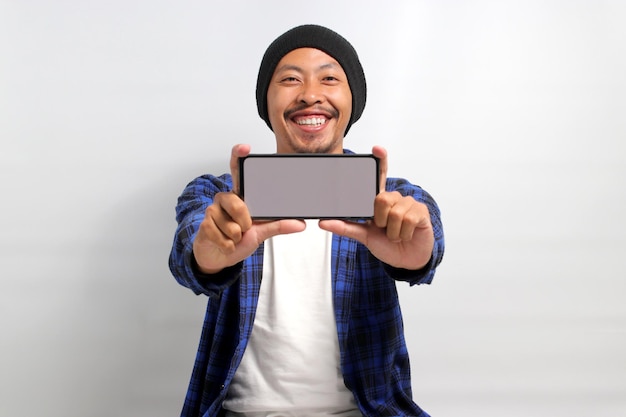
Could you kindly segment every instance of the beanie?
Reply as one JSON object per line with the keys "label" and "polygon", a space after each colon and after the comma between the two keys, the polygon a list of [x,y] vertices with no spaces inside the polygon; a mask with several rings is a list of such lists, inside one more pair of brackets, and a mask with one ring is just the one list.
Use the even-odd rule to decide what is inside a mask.
{"label": "beanie", "polygon": [[344,136],[348,131],[352,124],[360,118],[364,109],[366,101],[366,82],[363,70],[355,49],[347,40],[337,33],[327,28],[317,25],[302,25],[289,30],[272,42],[264,54],[259,70],[256,89],[256,97],[258,114],[272,130],[267,109],[267,92],[276,67],[281,59],[292,50],[307,47],[318,49],[331,56],[339,63],[346,74],[352,96],[352,112]]}

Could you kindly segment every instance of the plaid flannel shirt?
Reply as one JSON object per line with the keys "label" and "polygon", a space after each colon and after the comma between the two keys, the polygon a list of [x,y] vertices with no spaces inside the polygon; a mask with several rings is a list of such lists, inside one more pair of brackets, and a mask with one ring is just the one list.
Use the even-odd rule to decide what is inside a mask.
{"label": "plaid flannel shirt", "polygon": [[[341,355],[341,368],[346,386],[352,391],[361,413],[366,416],[408,416],[429,417],[412,400],[409,362],[395,280],[406,281],[411,285],[431,282],[444,253],[444,236],[438,208],[431,196],[419,187],[397,178],[387,178],[386,189],[412,196],[429,207],[435,238],[435,245],[429,265],[418,271],[396,269],[374,258],[365,246],[350,238],[333,235],[331,268],[335,314]],[[232,183],[229,173],[218,177],[207,175],[197,178],[188,185],[180,197],[176,208],[178,225],[169,261],[170,268],[176,280],[196,293],[208,295],[208,304],[195,364],[181,417],[219,416],[223,413],[222,404],[233,376],[242,358],[252,329],[259,293],[263,264],[263,244],[247,259],[210,277],[196,272],[192,252],[192,243],[205,212],[216,192],[231,191]]]}

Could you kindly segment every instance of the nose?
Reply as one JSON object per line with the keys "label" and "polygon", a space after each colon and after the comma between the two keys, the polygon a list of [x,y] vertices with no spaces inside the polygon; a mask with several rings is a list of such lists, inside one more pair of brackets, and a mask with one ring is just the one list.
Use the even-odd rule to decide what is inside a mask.
{"label": "nose", "polygon": [[308,81],[303,84],[298,98],[299,102],[305,103],[308,105],[312,105],[324,102],[324,97],[323,92],[319,83]]}

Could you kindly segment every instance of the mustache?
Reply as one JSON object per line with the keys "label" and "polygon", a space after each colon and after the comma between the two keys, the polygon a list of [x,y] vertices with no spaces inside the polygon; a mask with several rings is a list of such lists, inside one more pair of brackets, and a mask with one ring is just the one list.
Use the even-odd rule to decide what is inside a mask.
{"label": "mustache", "polygon": [[334,119],[339,117],[339,113],[336,109],[332,108],[328,108],[321,106],[313,106],[312,108],[306,103],[301,103],[290,109],[285,110],[284,117],[287,119],[291,118],[291,115],[295,113],[306,109],[310,109],[314,111],[318,111],[322,113],[331,115]]}

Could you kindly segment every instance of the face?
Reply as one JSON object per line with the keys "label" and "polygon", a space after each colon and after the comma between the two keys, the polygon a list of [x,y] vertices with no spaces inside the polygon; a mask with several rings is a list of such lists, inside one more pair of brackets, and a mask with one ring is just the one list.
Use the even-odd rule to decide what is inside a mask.
{"label": "face", "polygon": [[322,51],[312,48],[301,48],[292,51],[283,57],[277,66],[269,85],[267,96],[267,105],[270,122],[276,137],[278,153],[343,153],[343,137],[351,115],[352,105],[352,97],[346,74],[337,61]]}

